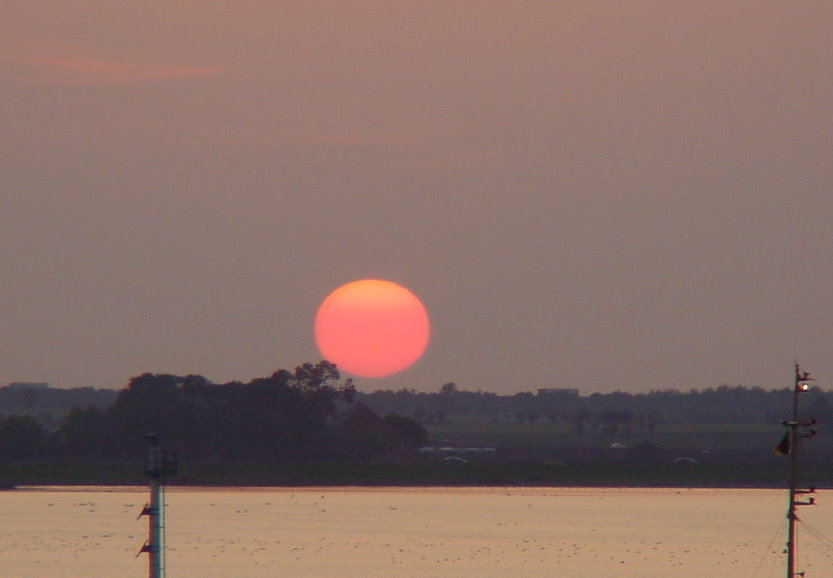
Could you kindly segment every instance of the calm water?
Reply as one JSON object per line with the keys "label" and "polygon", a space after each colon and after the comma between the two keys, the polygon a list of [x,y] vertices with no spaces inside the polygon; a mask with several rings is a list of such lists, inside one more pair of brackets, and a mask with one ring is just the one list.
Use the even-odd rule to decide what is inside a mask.
{"label": "calm water", "polygon": [[[783,576],[785,492],[764,490],[586,489],[541,489],[335,489],[331,488],[219,490],[172,488],[167,491],[167,577],[307,577],[311,578],[428,577],[659,577],[700,578],[704,576]],[[136,517],[146,499],[147,489],[51,488],[0,492],[0,575],[8,578],[147,577],[147,556],[134,557],[146,537],[147,520]],[[807,578],[833,576],[833,551],[815,535],[833,536],[833,492],[823,491],[817,498],[819,505],[800,510],[810,529],[802,532],[800,570],[807,570]]]}

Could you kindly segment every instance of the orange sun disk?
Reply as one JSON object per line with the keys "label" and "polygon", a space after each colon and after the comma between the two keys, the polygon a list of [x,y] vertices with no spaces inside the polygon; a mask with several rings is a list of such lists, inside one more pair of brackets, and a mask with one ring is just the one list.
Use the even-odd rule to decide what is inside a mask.
{"label": "orange sun disk", "polygon": [[366,279],[345,284],[328,295],[320,305],[315,318],[314,333],[318,349],[325,358],[349,373],[363,377],[384,377],[406,369],[421,357],[428,343],[430,330],[427,312],[418,298],[405,287],[388,281],[373,279]]}

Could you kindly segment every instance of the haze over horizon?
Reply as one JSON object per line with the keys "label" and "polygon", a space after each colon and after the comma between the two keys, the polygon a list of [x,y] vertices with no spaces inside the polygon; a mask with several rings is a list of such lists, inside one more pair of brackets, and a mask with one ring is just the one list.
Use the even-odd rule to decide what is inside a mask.
{"label": "haze over horizon", "polygon": [[448,381],[463,389],[511,393],[545,387],[578,387],[583,393],[738,385],[788,387],[796,358],[825,386],[833,381],[833,161],[832,3],[658,0],[563,2],[478,0],[174,1],[161,4],[8,0],[0,26],[0,166],[3,176],[0,197],[0,383],[41,380],[56,386],[123,387],[131,377],[146,372],[203,375],[214,382],[245,380],[320,359],[311,331],[316,308],[329,292],[348,281],[376,277],[405,285],[423,301],[431,320],[431,340],[424,356],[412,368],[386,379],[355,379],[360,390],[412,388],[432,392]]}

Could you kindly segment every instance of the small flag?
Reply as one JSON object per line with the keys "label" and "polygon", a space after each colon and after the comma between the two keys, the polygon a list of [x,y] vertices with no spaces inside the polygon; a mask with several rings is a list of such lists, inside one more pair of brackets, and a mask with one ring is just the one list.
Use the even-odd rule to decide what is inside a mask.
{"label": "small flag", "polygon": [[784,456],[790,454],[790,433],[788,430],[784,435],[780,442],[773,448],[773,453],[776,455],[780,455]]}

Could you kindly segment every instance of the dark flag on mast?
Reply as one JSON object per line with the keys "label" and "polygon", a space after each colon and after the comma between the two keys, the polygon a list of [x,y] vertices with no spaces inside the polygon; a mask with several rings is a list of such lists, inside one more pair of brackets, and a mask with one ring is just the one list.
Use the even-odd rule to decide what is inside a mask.
{"label": "dark flag on mast", "polygon": [[778,455],[785,456],[790,454],[790,433],[788,430],[784,435],[780,442],[773,448],[773,454]]}

